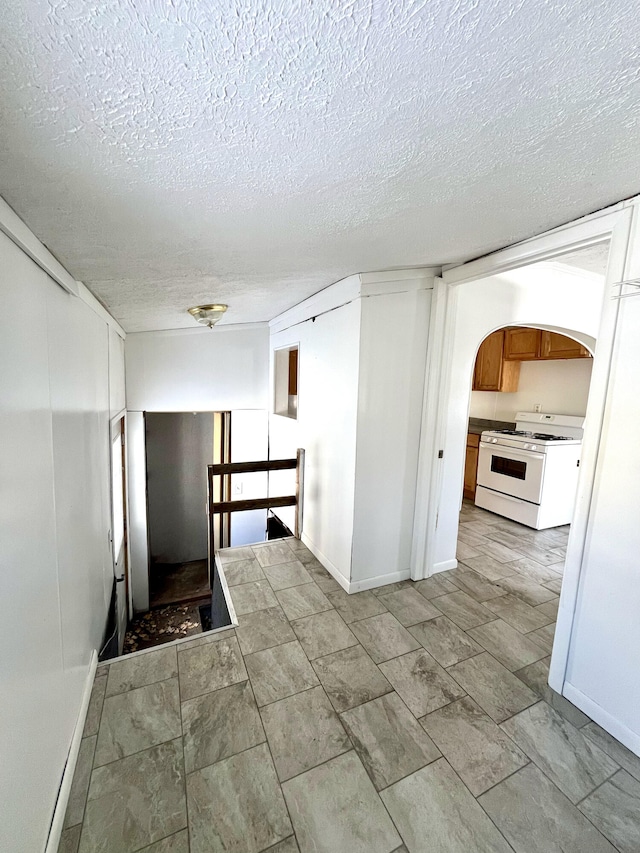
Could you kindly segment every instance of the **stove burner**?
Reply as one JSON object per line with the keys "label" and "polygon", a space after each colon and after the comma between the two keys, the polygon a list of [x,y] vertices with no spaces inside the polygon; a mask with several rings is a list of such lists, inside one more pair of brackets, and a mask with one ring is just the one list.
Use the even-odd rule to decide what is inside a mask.
{"label": "stove burner", "polygon": [[572,440],[571,437],[540,433],[536,433],[531,431],[506,429],[501,430],[493,430],[491,434],[497,434],[513,436],[519,436],[534,439],[541,441],[567,441]]}
{"label": "stove burner", "polygon": [[570,437],[547,434],[537,433],[533,433],[532,437],[539,440],[556,441],[571,440]]}

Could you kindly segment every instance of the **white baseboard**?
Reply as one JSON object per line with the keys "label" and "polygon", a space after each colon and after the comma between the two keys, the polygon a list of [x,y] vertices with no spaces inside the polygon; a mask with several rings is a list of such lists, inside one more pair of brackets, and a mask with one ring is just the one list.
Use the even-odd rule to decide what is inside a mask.
{"label": "white baseboard", "polygon": [[432,572],[430,576],[436,574],[440,572],[449,570],[454,569],[458,567],[458,561],[456,558],[444,561],[434,564]]}
{"label": "white baseboard", "polygon": [[587,715],[606,731],[635,754],[640,756],[640,736],[621,723],[596,703],[568,682],[565,682],[562,693],[566,698]]}
{"label": "white baseboard", "polygon": [[349,583],[348,592],[353,593],[380,587],[384,586],[404,580],[410,579],[411,574],[409,569],[399,571]]}
{"label": "white baseboard", "polygon": [[98,652],[94,649],[91,659],[83,693],[81,704],[61,782],[48,836],[45,853],[57,853],[64,822],[71,787],[78,757],[98,661]]}
{"label": "white baseboard", "polygon": [[300,539],[303,543],[334,578],[346,592],[349,592],[350,583],[342,574],[339,570],[314,544],[303,532]]}
{"label": "white baseboard", "polygon": [[[380,587],[411,578],[411,573],[409,568],[391,573],[357,581],[348,581],[338,569],[314,544],[303,532],[301,538],[303,543],[334,578],[347,593],[354,593]],[[440,571],[457,566],[457,561],[454,561],[454,566],[442,564]]]}

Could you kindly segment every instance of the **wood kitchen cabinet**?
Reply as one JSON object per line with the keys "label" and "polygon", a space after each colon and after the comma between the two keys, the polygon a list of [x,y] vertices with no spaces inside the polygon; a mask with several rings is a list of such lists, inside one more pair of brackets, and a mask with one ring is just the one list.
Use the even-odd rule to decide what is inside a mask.
{"label": "wood kitchen cabinet", "polygon": [[521,361],[538,359],[540,354],[541,330],[533,328],[523,327],[505,329],[505,335],[504,358],[508,360],[516,360]]}
{"label": "wood kitchen cabinet", "polygon": [[473,391],[493,391],[510,392],[517,391],[520,369],[519,361],[507,361],[504,356],[505,330],[498,330],[490,335],[482,342],[477,355],[473,381]]}
{"label": "wood kitchen cabinet", "polygon": [[524,327],[505,328],[504,359],[509,361],[551,360],[581,358],[588,358],[592,355],[587,349],[576,341],[561,334],[539,329]]}
{"label": "wood kitchen cabinet", "polygon": [[584,358],[591,358],[590,352],[576,341],[563,335],[548,331],[541,331],[541,342],[540,357],[543,359],[561,359]]}
{"label": "wood kitchen cabinet", "polygon": [[472,391],[489,391],[514,392],[518,390],[520,363],[524,361],[587,358],[591,357],[590,351],[576,341],[558,333],[527,327],[511,327],[495,331],[483,341],[478,351],[474,373]]}
{"label": "wood kitchen cabinet", "polygon": [[470,500],[474,500],[475,496],[477,475],[480,435],[469,433],[467,437],[466,454],[464,474],[464,480],[463,493],[464,497]]}

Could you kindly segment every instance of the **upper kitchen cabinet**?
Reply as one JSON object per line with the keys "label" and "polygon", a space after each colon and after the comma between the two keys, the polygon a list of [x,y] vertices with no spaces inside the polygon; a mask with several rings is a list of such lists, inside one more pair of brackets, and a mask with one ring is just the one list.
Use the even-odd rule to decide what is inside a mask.
{"label": "upper kitchen cabinet", "polygon": [[518,361],[507,361],[504,354],[505,338],[505,330],[498,330],[487,337],[482,343],[478,351],[473,380],[473,391],[491,391],[512,392],[517,391],[520,371],[520,365]]}
{"label": "upper kitchen cabinet", "polygon": [[521,362],[528,361],[587,358],[591,357],[590,352],[578,342],[561,334],[528,327],[510,327],[493,332],[482,343],[477,354],[472,391],[489,391],[514,392],[518,390]]}
{"label": "upper kitchen cabinet", "polygon": [[590,358],[591,354],[588,349],[581,345],[577,341],[557,333],[546,331],[541,331],[541,344],[540,357],[543,359],[561,359],[584,358]]}
{"label": "upper kitchen cabinet", "polygon": [[582,358],[591,358],[589,351],[576,341],[561,334],[528,327],[514,327],[505,329],[504,360],[516,362],[538,360],[548,360]]}
{"label": "upper kitchen cabinet", "polygon": [[523,327],[505,329],[505,359],[522,361],[529,360],[534,360],[540,357],[540,335],[541,333],[539,329]]}

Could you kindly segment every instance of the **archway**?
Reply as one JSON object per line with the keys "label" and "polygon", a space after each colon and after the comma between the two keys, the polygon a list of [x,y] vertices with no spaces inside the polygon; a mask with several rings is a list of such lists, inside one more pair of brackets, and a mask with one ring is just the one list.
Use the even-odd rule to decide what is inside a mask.
{"label": "archway", "polygon": [[484,278],[456,288],[451,293],[452,308],[448,333],[448,378],[441,397],[444,412],[443,427],[446,443],[441,476],[439,508],[432,571],[444,570],[456,565],[455,553],[459,511],[461,503],[464,462],[469,411],[469,396],[476,355],[482,341],[497,329],[508,326],[531,326],[553,330],[574,338],[593,350],[600,323],[605,279],[601,276],[583,276],[564,271],[556,264],[542,263]]}

